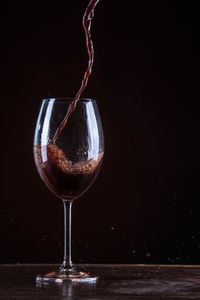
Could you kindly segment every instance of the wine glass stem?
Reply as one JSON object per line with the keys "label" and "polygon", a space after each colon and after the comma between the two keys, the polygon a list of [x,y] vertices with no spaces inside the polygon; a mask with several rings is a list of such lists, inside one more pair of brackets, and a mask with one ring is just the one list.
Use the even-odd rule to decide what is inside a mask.
{"label": "wine glass stem", "polygon": [[64,205],[64,260],[61,268],[64,270],[65,269],[70,269],[72,268],[71,253],[71,214],[72,202],[68,201],[63,201]]}

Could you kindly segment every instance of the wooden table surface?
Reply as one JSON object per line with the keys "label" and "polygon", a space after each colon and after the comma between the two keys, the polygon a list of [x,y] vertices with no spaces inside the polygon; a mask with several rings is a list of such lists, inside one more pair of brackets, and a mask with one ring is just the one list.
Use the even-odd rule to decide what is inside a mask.
{"label": "wooden table surface", "polygon": [[176,299],[200,299],[200,266],[158,265],[80,265],[83,270],[89,270],[91,274],[99,275],[98,283],[71,283],[67,282],[57,285],[53,284],[40,286],[36,286],[35,278],[38,273],[56,270],[58,265],[24,265],[18,264],[16,265],[0,265],[0,299],[13,299],[22,300],[26,299],[31,300],[58,299],[80,300],[78,299],[99,300],[101,299],[106,300],[128,300],[141,299],[139,300],[167,299],[171,300]]}

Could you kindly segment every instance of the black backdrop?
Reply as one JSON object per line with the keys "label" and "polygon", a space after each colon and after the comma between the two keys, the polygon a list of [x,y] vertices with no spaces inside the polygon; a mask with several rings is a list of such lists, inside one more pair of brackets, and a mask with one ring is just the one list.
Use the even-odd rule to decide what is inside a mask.
{"label": "black backdrop", "polygon": [[[199,90],[199,12],[200,5],[192,1],[175,6],[176,2],[164,1],[133,1],[120,2],[101,0],[96,9],[92,30],[95,52],[95,62],[93,72],[84,96],[97,99],[105,131],[106,155],[100,176],[88,192],[75,202],[73,208],[73,262],[110,263],[200,263],[199,176],[200,163],[199,156],[199,132],[200,126],[198,104],[200,95]],[[63,5],[59,2],[42,6],[35,3],[11,4],[1,8],[0,26],[1,30],[1,96],[0,107],[1,141],[1,191],[0,214],[0,263],[27,262],[60,262],[62,258],[63,216],[62,203],[45,188],[37,173],[33,162],[32,143],[35,123],[41,99],[50,96],[70,97],[75,95],[87,63],[84,34],[81,25],[82,15],[88,2],[84,0],[69,0]]]}

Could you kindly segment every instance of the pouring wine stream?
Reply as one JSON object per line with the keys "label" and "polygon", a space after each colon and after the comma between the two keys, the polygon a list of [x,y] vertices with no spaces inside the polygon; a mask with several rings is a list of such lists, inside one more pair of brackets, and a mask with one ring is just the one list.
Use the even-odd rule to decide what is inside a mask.
{"label": "pouring wine stream", "polygon": [[93,44],[91,36],[91,26],[92,20],[94,16],[94,10],[99,0],[91,0],[88,5],[84,14],[82,24],[83,22],[83,26],[85,33],[86,39],[86,43],[88,55],[88,65],[83,78],[80,88],[77,93],[73,101],[72,101],[68,111],[66,115],[62,121],[59,127],[58,127],[52,140],[52,143],[55,144],[58,137],[62,131],[66,124],[71,114],[72,114],[76,107],[78,100],[79,100],[81,95],[85,89],[87,85],[88,80],[91,74],[94,60],[94,51]]}

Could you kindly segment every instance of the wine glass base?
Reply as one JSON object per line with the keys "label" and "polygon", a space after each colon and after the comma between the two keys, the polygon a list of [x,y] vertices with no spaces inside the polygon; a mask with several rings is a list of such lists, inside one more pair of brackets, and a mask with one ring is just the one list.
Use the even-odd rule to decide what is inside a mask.
{"label": "wine glass base", "polygon": [[78,272],[78,271],[71,274],[63,274],[60,272],[52,272],[42,275],[37,275],[36,279],[36,283],[42,284],[55,283],[60,283],[68,281],[71,282],[79,282],[94,283],[97,281],[98,277],[94,276],[91,276],[90,274],[83,272]]}

